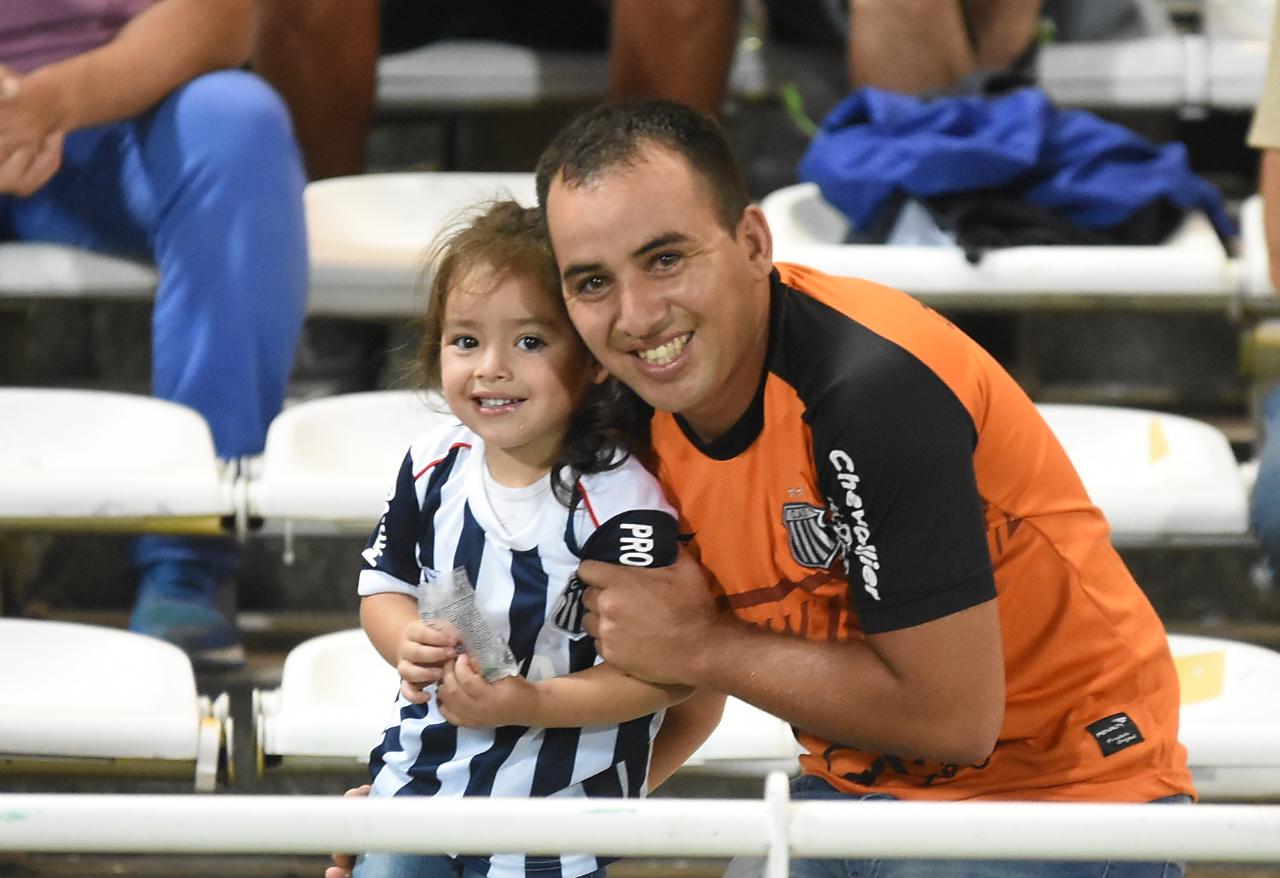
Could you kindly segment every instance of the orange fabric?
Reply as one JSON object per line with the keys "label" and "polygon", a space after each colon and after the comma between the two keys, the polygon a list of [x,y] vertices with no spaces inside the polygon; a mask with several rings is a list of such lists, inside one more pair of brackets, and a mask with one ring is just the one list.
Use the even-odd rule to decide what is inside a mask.
{"label": "orange fabric", "polygon": [[[850,792],[883,792],[910,799],[1006,799],[1144,801],[1192,790],[1184,749],[1178,742],[1178,681],[1161,622],[1110,543],[1108,525],[1091,502],[1065,453],[1029,399],[998,364],[939,315],[904,294],[864,281],[829,277],[801,267],[779,265],[783,283],[838,310],[885,340],[910,352],[942,380],[968,412],[978,438],[972,461],[983,506],[1005,644],[1007,710],[996,750],[983,766],[947,766],[858,751],[800,731],[804,769]],[[746,623],[819,641],[862,637],[842,563],[821,570],[796,563],[781,512],[784,503],[805,503],[825,509],[804,402],[794,388],[771,371],[764,384],[764,430],[746,450],[729,460],[712,460],[692,445],[669,413],[655,414],[652,433],[664,488],[681,512],[682,528],[695,534],[702,562],[713,575],[721,602]],[[1087,726],[1119,712],[1129,716],[1145,740],[1106,756]]]}

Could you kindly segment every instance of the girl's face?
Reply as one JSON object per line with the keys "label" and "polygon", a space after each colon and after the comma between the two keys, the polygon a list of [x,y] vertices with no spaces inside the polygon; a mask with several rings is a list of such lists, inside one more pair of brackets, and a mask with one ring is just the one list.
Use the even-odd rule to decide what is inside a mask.
{"label": "girl's face", "polygon": [[558,291],[547,291],[533,276],[517,273],[498,273],[486,265],[464,271],[448,290],[442,329],[441,372],[443,396],[454,414],[485,441],[488,470],[499,483],[517,487],[531,484],[544,476],[560,451],[569,421],[591,382],[604,380],[604,372],[593,360],[568,320]]}

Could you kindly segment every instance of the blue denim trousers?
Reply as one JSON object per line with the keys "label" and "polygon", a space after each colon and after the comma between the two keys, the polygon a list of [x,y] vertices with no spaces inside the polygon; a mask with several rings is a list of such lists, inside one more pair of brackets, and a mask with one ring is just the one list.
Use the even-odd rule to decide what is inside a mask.
{"label": "blue denim trousers", "polygon": [[[353,873],[353,878],[480,878],[484,874],[466,868],[461,861],[445,856],[394,854],[363,854],[358,858]],[[606,878],[606,869],[602,869],[583,878]]]}
{"label": "blue denim trousers", "polygon": [[1280,571],[1280,384],[1269,391],[1261,405],[1261,420],[1262,444],[1258,456],[1259,464],[1251,500],[1251,525],[1270,568],[1274,571]]}
{"label": "blue denim trousers", "polygon": [[[1136,863],[1103,861],[1083,862],[977,860],[971,861],[900,860],[791,860],[789,878],[1182,878],[1184,865],[1178,863]],[[853,801],[893,799],[886,795],[855,796],[836,790],[819,777],[804,776],[792,781],[792,797],[796,799]],[[735,858],[725,873],[725,878],[759,878],[763,873],[764,860],[757,858]],[[1173,796],[1160,802],[1190,802],[1188,796]]]}
{"label": "blue denim trousers", "polygon": [[[208,421],[218,456],[229,459],[262,451],[268,425],[281,408],[304,318],[309,266],[303,204],[305,175],[286,107],[273,90],[257,77],[242,71],[217,71],[190,80],[140,116],[71,132],[65,142],[62,167],[47,184],[28,197],[0,194],[0,240],[47,241],[154,261],[160,278],[152,313],[151,354],[153,395],[192,407]],[[229,541],[150,537],[137,541],[138,565],[199,559],[221,577],[234,568],[235,550]]]}

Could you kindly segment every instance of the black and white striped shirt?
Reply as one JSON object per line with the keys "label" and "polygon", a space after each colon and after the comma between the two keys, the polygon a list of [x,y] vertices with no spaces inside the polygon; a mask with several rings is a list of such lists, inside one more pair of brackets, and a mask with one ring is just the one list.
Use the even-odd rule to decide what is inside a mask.
{"label": "black and white striped shirt", "polygon": [[[544,491],[539,512],[516,534],[508,534],[499,524],[483,488],[483,440],[462,425],[438,429],[414,444],[406,455],[382,516],[363,555],[359,594],[398,592],[417,597],[420,581],[462,566],[475,584],[477,604],[496,633],[507,640],[524,676],[534,681],[584,670],[599,662],[593,639],[581,628],[582,610],[574,573],[580,560],[591,559],[642,566],[663,566],[675,560],[677,522],[655,479],[633,458],[609,472],[580,477],[570,509]],[[545,729],[510,726],[493,729],[457,728],[439,714],[434,696],[426,705],[415,705],[398,696],[385,730],[370,759],[374,795],[504,796],[644,796],[651,741],[662,719],[660,713],[607,727]],[[527,857],[521,854],[496,854],[486,860],[467,857],[468,864],[498,878],[518,878],[527,874],[573,878],[593,872],[602,865],[593,856]]]}

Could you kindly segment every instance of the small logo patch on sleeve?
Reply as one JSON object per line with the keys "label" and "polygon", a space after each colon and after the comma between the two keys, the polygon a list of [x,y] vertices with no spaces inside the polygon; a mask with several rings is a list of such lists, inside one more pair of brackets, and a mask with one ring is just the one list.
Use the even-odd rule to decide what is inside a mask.
{"label": "small logo patch on sleeve", "polygon": [[1104,757],[1108,757],[1126,748],[1144,741],[1142,734],[1130,716],[1125,713],[1116,713],[1089,724],[1086,728],[1094,737]]}

